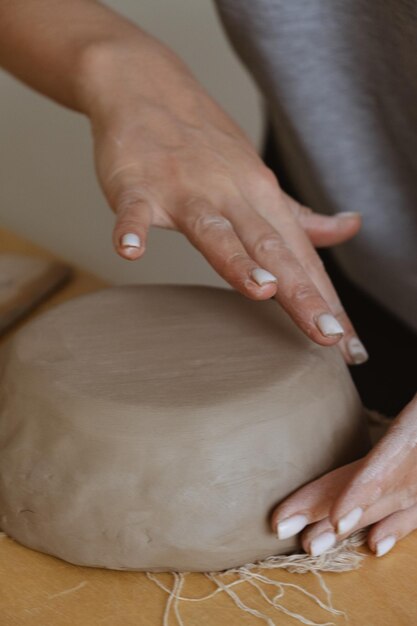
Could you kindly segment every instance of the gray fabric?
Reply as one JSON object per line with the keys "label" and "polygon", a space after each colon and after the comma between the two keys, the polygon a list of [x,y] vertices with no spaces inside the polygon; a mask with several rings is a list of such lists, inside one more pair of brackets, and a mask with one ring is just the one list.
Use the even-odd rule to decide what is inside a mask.
{"label": "gray fabric", "polygon": [[336,254],[346,273],[360,286],[417,330],[417,0],[228,0],[216,0],[219,12],[231,42],[262,90],[272,117],[275,131],[292,183],[305,204],[320,212],[357,211],[362,213],[364,222],[362,232],[353,241],[336,249]]}

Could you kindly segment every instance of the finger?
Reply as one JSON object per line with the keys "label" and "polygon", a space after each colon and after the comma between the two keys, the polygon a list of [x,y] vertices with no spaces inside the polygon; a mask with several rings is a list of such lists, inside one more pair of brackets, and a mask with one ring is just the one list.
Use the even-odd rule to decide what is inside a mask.
{"label": "finger", "polygon": [[399,540],[405,537],[413,531],[417,529],[417,503],[413,506],[401,511],[395,512],[373,526],[368,535],[368,544],[371,550],[378,556],[382,556],[392,549]]}
{"label": "finger", "polygon": [[317,523],[307,527],[301,536],[301,544],[306,553],[308,553],[314,556],[319,556],[334,546],[338,540],[338,538],[328,517],[327,517]]}
{"label": "finger", "polygon": [[113,231],[113,245],[117,253],[122,257],[129,260],[135,260],[143,256],[146,248],[148,231],[153,222],[154,215],[161,209],[144,182],[141,171],[136,163],[132,162],[115,168],[102,182],[104,192],[112,209],[116,215],[116,220]]}
{"label": "finger", "polygon": [[119,255],[128,260],[136,260],[144,254],[146,246],[148,232],[152,222],[152,216],[153,214],[150,201],[140,193],[134,190],[129,190],[120,195],[116,204],[116,221],[113,232],[113,244]]}
{"label": "finger", "polygon": [[343,212],[329,216],[316,213],[310,209],[294,202],[291,207],[297,220],[305,231],[310,241],[314,247],[324,247],[337,245],[350,239],[357,234],[361,226],[361,217],[359,213],[349,212]]}
{"label": "finger", "polygon": [[295,201],[282,192],[273,173],[265,167],[257,176],[248,177],[245,187],[245,196],[253,209],[268,221],[273,228],[280,234],[314,284],[336,320],[337,324],[343,328],[344,336],[338,344],[347,363],[354,364],[363,363],[368,359],[368,355],[344,310],[342,305],[321,261],[303,229],[294,215],[305,215],[306,211]]}
{"label": "finger", "polygon": [[141,178],[141,172],[137,163],[133,162],[114,167],[102,178],[102,187],[110,206],[116,215],[116,219],[112,236],[114,249],[123,258],[130,260],[135,260],[144,255],[146,246],[148,231],[153,221],[153,216],[156,205],[155,201]]}
{"label": "finger", "polygon": [[312,281],[327,304],[331,312],[345,332],[339,345],[346,362],[350,364],[362,364],[369,358],[367,352],[359,338],[348,316],[326,271],[322,262],[305,232],[299,226],[293,215],[305,213],[300,205],[284,194],[276,193],[267,212],[267,219],[282,235],[297,257]]}
{"label": "finger", "polygon": [[400,504],[400,499],[396,494],[383,498],[367,509],[362,516],[358,519],[356,524],[346,532],[341,533],[337,533],[331,521],[330,517],[326,517],[316,523],[309,525],[303,533],[301,540],[304,550],[314,556],[318,556],[334,546],[337,541],[340,541],[350,536],[353,532],[367,527],[383,519],[399,508]]}
{"label": "finger", "polygon": [[304,550],[313,556],[319,556],[334,546],[336,542],[344,539],[357,530],[373,525],[367,536],[369,548],[375,552],[377,556],[381,556],[390,550],[397,541],[417,528],[417,504],[403,510],[395,510],[399,506],[398,497],[394,495],[385,498],[369,508],[358,523],[348,532],[337,535],[329,517],[307,527],[301,535],[301,543]]}
{"label": "finger", "polygon": [[327,302],[332,313],[344,330],[344,335],[339,343],[339,347],[346,363],[350,365],[359,365],[365,363],[369,357],[368,353],[345,310],[320,258],[314,250],[307,251],[306,249],[304,258],[306,264],[309,268],[309,275],[323,297]]}
{"label": "finger", "polygon": [[343,536],[347,536],[352,532],[363,527],[376,522],[397,511],[403,510],[413,506],[417,499],[417,485],[410,488],[407,487],[389,492],[378,499],[378,491],[370,495],[365,504],[352,508],[335,522],[332,514],[330,511],[330,519],[332,524],[338,535]]}
{"label": "finger", "polygon": [[357,521],[355,525],[346,532],[337,533],[329,517],[312,524],[306,528],[302,535],[302,543],[304,550],[314,556],[318,556],[334,546],[336,542],[344,539],[350,536],[353,532],[367,527],[386,518],[401,507],[401,495],[397,494],[393,494],[379,500],[369,507]]}
{"label": "finger", "polygon": [[186,235],[189,240],[204,256],[216,271],[232,286],[246,296],[256,300],[270,299],[276,292],[276,277],[254,261],[247,253],[237,236],[230,221],[222,215],[205,199],[195,199],[189,202],[176,220],[177,227]]}
{"label": "finger", "polygon": [[308,525],[321,520],[327,518],[335,500],[340,492],[341,486],[348,482],[361,461],[356,461],[350,464],[337,469],[314,481],[300,488],[282,502],[274,511],[271,518],[272,529],[276,532],[279,539],[287,538],[295,535]]}
{"label": "finger", "polygon": [[357,524],[367,508],[379,500],[394,494],[397,503],[396,509],[404,509],[414,503],[406,501],[414,497],[417,492],[416,470],[417,464],[417,448],[414,444],[417,440],[417,400],[413,399],[404,409],[394,422],[386,434],[366,456],[358,470],[341,493],[330,513],[331,521],[340,534],[347,532]]}
{"label": "finger", "polygon": [[319,556],[334,546],[337,541],[341,541],[357,530],[373,525],[368,537],[368,543],[377,556],[381,556],[390,550],[399,538],[409,533],[417,527],[417,506],[408,507],[403,511],[398,509],[401,498],[396,494],[391,494],[389,497],[383,498],[368,508],[355,526],[348,532],[336,534],[333,525],[328,517],[321,521],[308,527],[302,534],[301,541],[304,550],[313,556]]}
{"label": "finger", "polygon": [[230,216],[237,234],[248,253],[256,262],[277,277],[276,299],[304,333],[314,341],[322,345],[332,345],[338,342],[343,335],[344,330],[331,311],[327,303],[286,241],[276,229],[266,220],[253,210],[242,199],[237,206],[229,205],[225,211],[226,216]]}

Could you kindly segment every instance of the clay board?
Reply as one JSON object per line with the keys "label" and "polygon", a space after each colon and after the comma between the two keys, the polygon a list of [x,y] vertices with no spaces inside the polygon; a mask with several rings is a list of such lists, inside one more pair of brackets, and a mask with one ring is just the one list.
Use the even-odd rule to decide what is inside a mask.
{"label": "clay board", "polygon": [[4,334],[9,328],[31,311],[46,298],[70,279],[71,271],[69,267],[61,263],[24,255],[10,254],[0,254],[0,335]]}

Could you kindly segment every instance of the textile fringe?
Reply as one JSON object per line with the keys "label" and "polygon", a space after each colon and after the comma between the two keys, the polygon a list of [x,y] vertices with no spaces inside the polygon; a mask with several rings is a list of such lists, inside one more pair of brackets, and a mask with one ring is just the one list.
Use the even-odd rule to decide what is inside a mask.
{"label": "textile fringe", "polygon": [[[320,556],[314,557],[307,554],[299,554],[272,556],[258,562],[220,572],[212,572],[202,574],[216,586],[210,594],[198,597],[192,597],[182,594],[189,573],[171,573],[173,581],[171,588],[163,583],[156,574],[147,571],[146,576],[168,595],[163,618],[163,626],[187,626],[180,612],[180,602],[204,602],[223,592],[227,594],[238,608],[261,620],[269,626],[277,626],[277,622],[262,611],[249,606],[237,592],[238,587],[245,583],[254,587],[267,605],[307,626],[334,626],[334,622],[316,622],[298,613],[293,612],[282,604],[287,589],[293,589],[307,597],[318,606],[332,615],[346,617],[345,613],[333,607],[331,593],[320,572],[344,572],[359,568],[365,556],[356,549],[364,544],[366,539],[366,530],[359,530]],[[298,584],[278,581],[268,575],[274,570],[284,569],[292,573],[304,574],[309,572],[315,575],[324,594],[324,599],[308,591]],[[275,595],[271,598],[266,592],[267,587],[273,588]],[[175,617],[175,622],[170,618]]]}

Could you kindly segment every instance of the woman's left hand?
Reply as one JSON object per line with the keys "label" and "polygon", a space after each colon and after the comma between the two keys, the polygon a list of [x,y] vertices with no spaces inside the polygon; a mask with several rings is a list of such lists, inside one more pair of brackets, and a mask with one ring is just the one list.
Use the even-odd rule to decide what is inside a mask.
{"label": "woman's left hand", "polygon": [[353,531],[370,526],[367,540],[370,549],[379,557],[391,550],[398,541],[417,528],[417,394],[395,420],[385,435],[364,458],[335,470],[297,490],[277,507],[272,516],[272,526],[281,540],[301,532],[301,543],[306,552],[316,556],[331,548],[337,541],[350,535]]}

